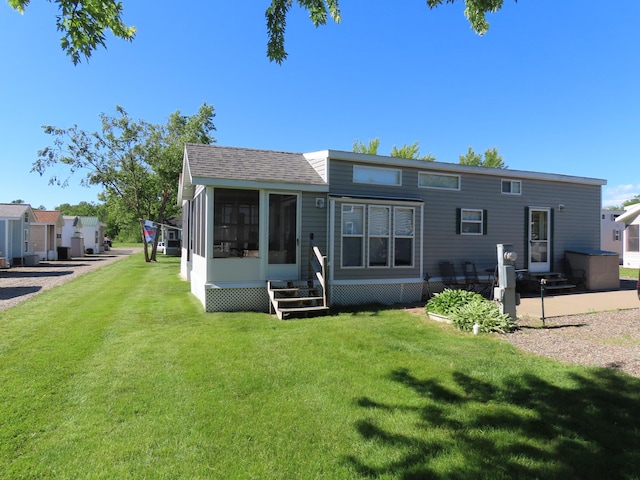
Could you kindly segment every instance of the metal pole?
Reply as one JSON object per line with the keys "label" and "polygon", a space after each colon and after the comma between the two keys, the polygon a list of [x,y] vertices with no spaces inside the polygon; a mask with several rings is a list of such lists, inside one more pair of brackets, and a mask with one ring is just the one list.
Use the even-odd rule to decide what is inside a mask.
{"label": "metal pole", "polygon": [[542,312],[542,320],[543,326],[546,326],[545,323],[544,298],[544,296],[545,286],[547,282],[543,277],[540,281],[541,302]]}

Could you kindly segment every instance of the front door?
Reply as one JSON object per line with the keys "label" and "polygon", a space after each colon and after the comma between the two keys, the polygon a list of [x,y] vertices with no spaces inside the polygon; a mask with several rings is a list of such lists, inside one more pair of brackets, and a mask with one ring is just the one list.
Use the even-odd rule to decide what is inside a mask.
{"label": "front door", "polygon": [[551,268],[551,261],[550,257],[551,247],[550,243],[551,239],[550,231],[550,209],[529,208],[529,263],[528,268],[530,272],[549,272]]}
{"label": "front door", "polygon": [[299,278],[300,238],[298,215],[298,194],[281,194],[269,193],[269,200],[268,221],[269,225],[268,234],[268,264],[269,278],[273,280],[295,280]]}

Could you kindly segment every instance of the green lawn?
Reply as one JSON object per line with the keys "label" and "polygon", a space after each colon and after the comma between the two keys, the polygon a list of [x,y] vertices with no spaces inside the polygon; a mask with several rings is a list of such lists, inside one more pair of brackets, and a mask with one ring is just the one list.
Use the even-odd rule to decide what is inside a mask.
{"label": "green lawn", "polygon": [[625,268],[621,267],[620,268],[620,279],[634,279],[632,280],[638,279],[638,269]]}
{"label": "green lawn", "polygon": [[0,478],[293,479],[625,479],[640,478],[640,380],[607,370],[572,367],[520,353],[498,337],[470,335],[398,310],[363,309],[315,319],[284,321],[259,313],[206,314],[177,275],[179,259],[160,256],[157,264],[145,264],[140,253],[43,294],[16,308],[0,312]]}

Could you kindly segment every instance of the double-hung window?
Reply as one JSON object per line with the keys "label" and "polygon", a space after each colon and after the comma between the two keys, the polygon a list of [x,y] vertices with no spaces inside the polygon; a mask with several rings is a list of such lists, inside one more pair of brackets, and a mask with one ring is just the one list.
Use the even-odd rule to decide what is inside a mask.
{"label": "double-hung window", "polygon": [[364,206],[360,205],[342,205],[342,217],[341,221],[342,229],[342,267],[362,267],[364,256]]}
{"label": "double-hung window", "polygon": [[342,238],[341,266],[348,268],[373,268],[414,267],[415,238],[415,207],[380,205],[363,205],[343,204],[341,214]]}
{"label": "double-hung window", "polygon": [[627,252],[640,252],[640,237],[639,233],[640,229],[640,225],[629,225],[627,228]]}
{"label": "double-hung window", "polygon": [[486,211],[478,209],[466,209],[462,208],[458,210],[458,222],[457,229],[459,234],[466,235],[482,235],[486,234]]}
{"label": "double-hung window", "polygon": [[522,190],[522,185],[520,180],[509,180],[503,179],[501,182],[501,190],[502,194],[520,195]]}
{"label": "double-hung window", "polygon": [[414,208],[404,207],[394,207],[394,267],[409,267],[413,266],[414,250]]}
{"label": "double-hung window", "polygon": [[390,215],[391,209],[387,206],[369,206],[369,221],[368,240],[369,246],[368,265],[372,267],[389,267],[390,220]]}

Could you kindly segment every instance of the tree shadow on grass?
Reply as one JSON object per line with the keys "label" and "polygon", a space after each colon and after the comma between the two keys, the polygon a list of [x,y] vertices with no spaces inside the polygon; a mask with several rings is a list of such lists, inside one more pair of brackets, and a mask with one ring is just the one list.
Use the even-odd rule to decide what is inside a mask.
{"label": "tree shadow on grass", "polygon": [[[389,378],[414,392],[418,401],[408,405],[383,403],[367,397],[358,398],[355,403],[367,411],[368,417],[356,423],[355,428],[362,438],[387,454],[374,458],[346,458],[362,476],[374,478],[427,479],[433,478],[460,479],[625,479],[640,478],[640,417],[637,413],[640,402],[640,380],[603,369],[590,370],[583,374],[568,373],[559,386],[545,379],[532,375],[505,378],[497,384],[459,372],[453,372],[447,385],[428,379],[419,379],[405,369],[391,371]],[[380,411],[387,417],[396,415],[413,416],[411,429],[395,432],[378,420]]]}

